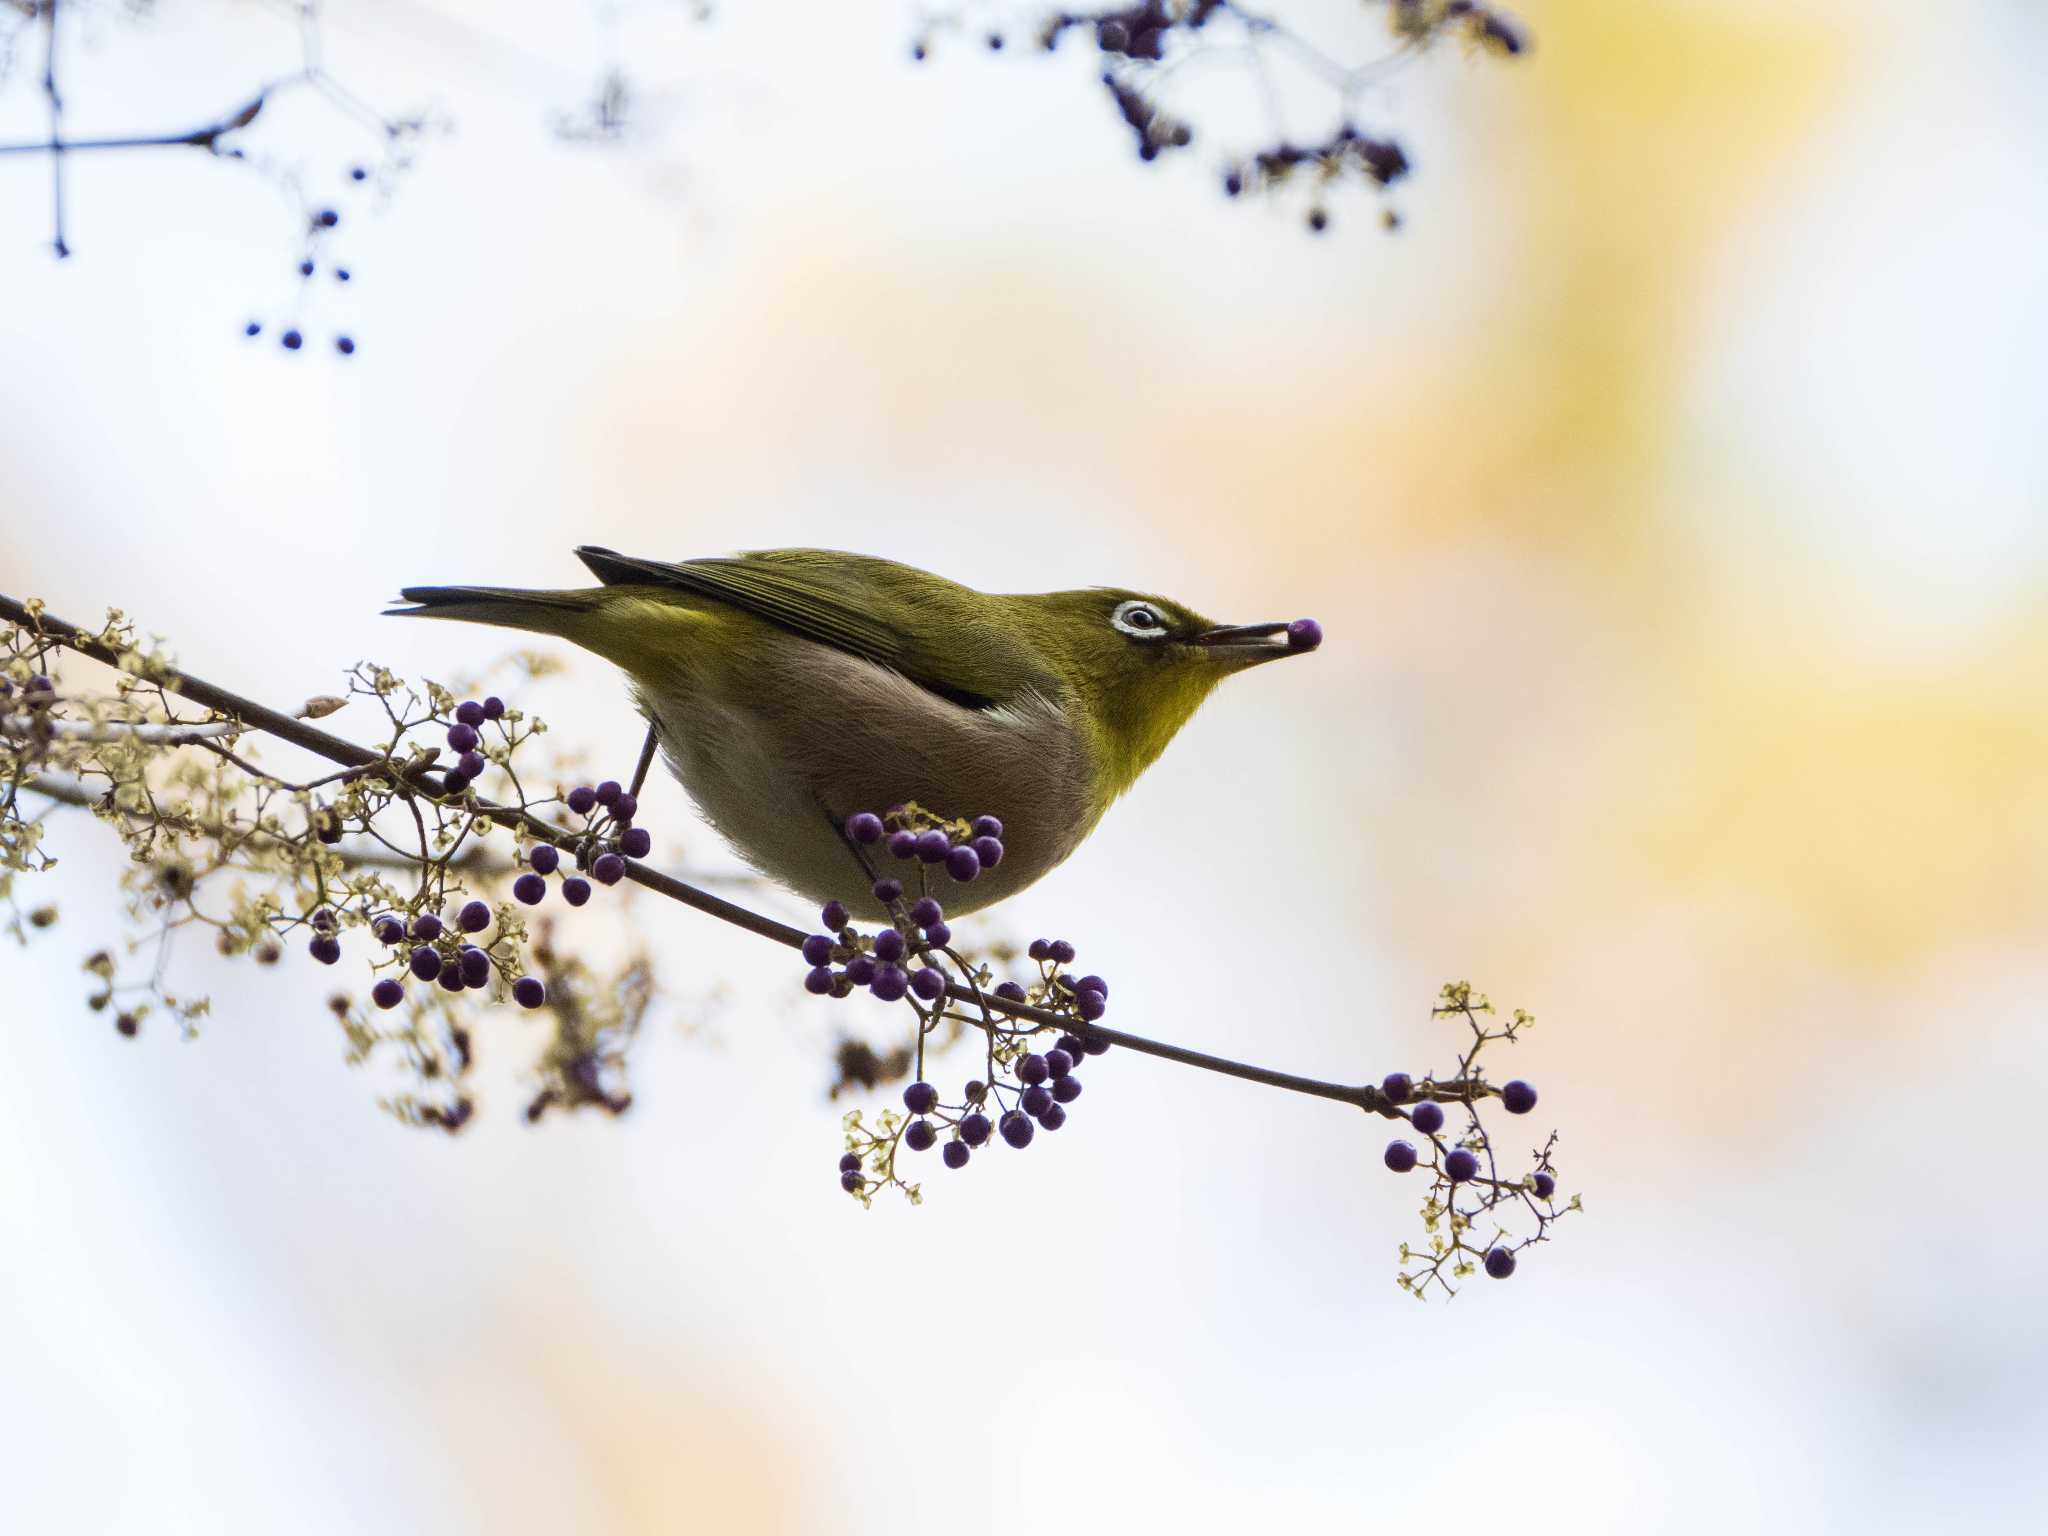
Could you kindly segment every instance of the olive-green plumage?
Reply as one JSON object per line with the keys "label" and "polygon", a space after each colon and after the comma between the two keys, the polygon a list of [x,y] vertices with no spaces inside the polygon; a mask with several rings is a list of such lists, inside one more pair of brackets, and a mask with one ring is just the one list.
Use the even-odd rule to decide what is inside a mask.
{"label": "olive-green plumage", "polygon": [[1003,863],[942,898],[953,913],[975,910],[1023,888],[1065,858],[1162,750],[1225,674],[1309,647],[1279,624],[1221,628],[1171,600],[1113,589],[991,595],[886,559],[799,548],[669,565],[585,547],[577,552],[604,585],[562,592],[465,587],[405,588],[406,612],[555,634],[614,662],[630,677],[641,710],[657,725],[672,770],[738,852],[765,873],[818,901],[862,891],[861,869],[835,829],[844,816],[909,800],[952,816],[997,815],[1005,824]]}

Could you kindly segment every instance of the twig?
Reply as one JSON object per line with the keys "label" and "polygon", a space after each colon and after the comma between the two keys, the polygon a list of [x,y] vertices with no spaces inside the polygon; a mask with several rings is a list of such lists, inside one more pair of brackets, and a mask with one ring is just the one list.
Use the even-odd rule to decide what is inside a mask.
{"label": "twig", "polygon": [[56,75],[58,16],[58,0],[44,0],[46,35],[45,63],[42,83],[49,107],[53,210],[53,250],[60,260],[70,255],[65,236],[64,157],[65,150],[62,131],[62,99]]}
{"label": "twig", "polygon": [[207,742],[238,734],[245,728],[233,721],[186,724],[154,722],[30,721],[0,720],[0,734],[19,739],[54,739],[93,742],[132,740],[163,745],[186,745]]}
{"label": "twig", "polygon": [[64,154],[96,150],[121,150],[162,147],[195,147],[214,150],[220,138],[253,123],[267,100],[268,88],[235,111],[188,131],[83,139],[65,139],[61,136],[56,94],[52,87],[52,132],[49,140],[0,143],[0,155],[49,153],[61,159]]}

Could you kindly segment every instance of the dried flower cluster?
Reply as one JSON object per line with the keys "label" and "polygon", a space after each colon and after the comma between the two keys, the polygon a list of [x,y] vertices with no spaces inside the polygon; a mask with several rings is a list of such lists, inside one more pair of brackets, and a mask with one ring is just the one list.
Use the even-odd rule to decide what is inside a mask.
{"label": "dried flower cluster", "polygon": [[[646,1009],[651,979],[641,957],[608,974],[559,954],[546,928],[531,933],[523,910],[539,898],[528,884],[569,856],[601,882],[615,878],[620,844],[645,849],[646,833],[612,810],[589,817],[563,848],[535,837],[529,821],[590,791],[534,793],[526,785],[544,724],[494,697],[464,701],[434,682],[415,690],[384,669],[364,663],[348,676],[345,695],[308,699],[297,718],[318,719],[360,700],[382,715],[382,739],[367,761],[306,781],[289,780],[263,765],[251,726],[228,712],[184,708],[165,687],[172,669],[118,611],[89,639],[113,661],[110,688],[73,686],[31,602],[28,623],[0,626],[0,911],[17,940],[56,926],[55,909],[20,905],[17,878],[52,866],[43,840],[50,807],[86,806],[126,844],[125,907],[138,935],[128,948],[146,959],[132,972],[104,948],[86,958],[92,1010],[111,1010],[124,1036],[160,1009],[193,1034],[208,1002],[167,990],[168,962],[180,937],[205,932],[219,954],[274,966],[301,952],[311,963],[337,967],[351,951],[364,963],[368,985],[330,998],[353,1062],[396,1061],[409,1081],[385,1105],[404,1120],[456,1130],[471,1118],[475,1023],[489,1001],[545,1011],[555,1029],[536,1066],[537,1105],[624,1107],[623,1054]],[[571,906],[589,899],[589,881],[571,875],[560,883]],[[477,786],[498,791],[512,813],[484,815]]]}

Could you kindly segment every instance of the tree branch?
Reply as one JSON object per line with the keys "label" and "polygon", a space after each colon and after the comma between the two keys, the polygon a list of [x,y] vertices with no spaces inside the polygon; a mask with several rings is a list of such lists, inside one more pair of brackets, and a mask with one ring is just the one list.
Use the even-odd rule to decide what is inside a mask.
{"label": "tree branch", "polygon": [[[1408,1119],[1400,1104],[1429,1100],[1470,1104],[1500,1091],[1478,1079],[1420,1082],[1398,1103],[1373,1084],[1350,1085],[1276,1070],[1121,1031],[951,982],[947,993],[952,1001],[1149,1055],[1279,1089],[1344,1103],[1390,1119]],[[446,794],[439,775],[431,769],[404,769],[378,753],[181,670],[165,668],[151,672],[150,680],[172,693],[343,766],[377,770],[430,796]],[[800,950],[809,934],[628,858],[625,877],[652,891],[789,948]],[[89,632],[0,593],[0,616],[47,640],[106,665],[120,667],[122,657]],[[573,853],[582,838],[522,810],[477,798],[466,803],[473,813]]]}

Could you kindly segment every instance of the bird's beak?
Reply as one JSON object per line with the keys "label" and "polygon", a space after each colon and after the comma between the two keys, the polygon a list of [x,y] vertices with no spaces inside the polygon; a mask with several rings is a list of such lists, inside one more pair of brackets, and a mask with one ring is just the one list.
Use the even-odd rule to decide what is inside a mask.
{"label": "bird's beak", "polygon": [[1312,618],[1245,625],[1217,626],[1195,636],[1192,643],[1208,650],[1217,661],[1235,670],[1268,661],[1313,650],[1320,645],[1322,638],[1321,626]]}

